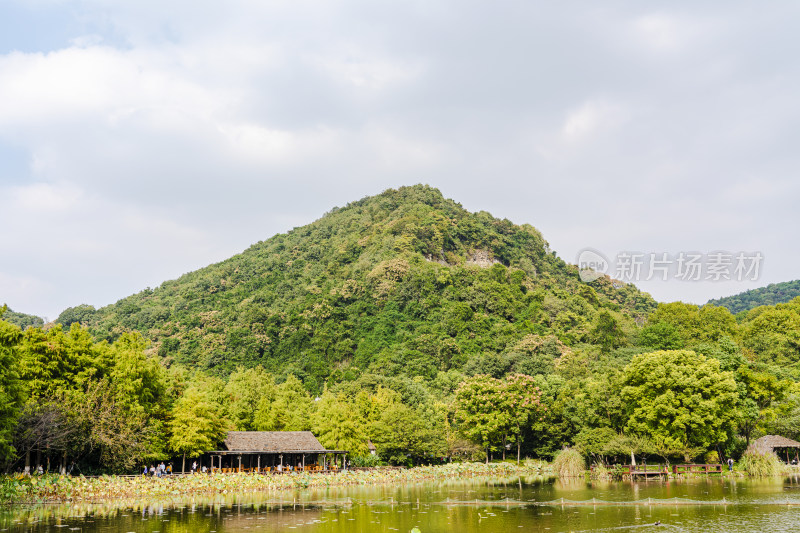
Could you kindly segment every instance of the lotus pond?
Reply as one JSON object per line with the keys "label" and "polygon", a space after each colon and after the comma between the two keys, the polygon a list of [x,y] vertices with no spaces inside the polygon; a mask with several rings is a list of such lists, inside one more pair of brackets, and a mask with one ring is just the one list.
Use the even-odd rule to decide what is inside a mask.
{"label": "lotus pond", "polygon": [[800,480],[796,478],[744,479],[717,478],[642,482],[568,482],[538,478],[495,478],[391,485],[314,488],[291,491],[257,492],[239,495],[221,494],[209,497],[145,500],[117,500],[107,503],[20,505],[0,507],[0,530],[13,532],[170,533],[198,532],[217,533],[263,533],[281,531],[299,531],[312,533],[357,532],[495,532],[524,531],[549,532],[666,530],[691,532],[800,531]]}

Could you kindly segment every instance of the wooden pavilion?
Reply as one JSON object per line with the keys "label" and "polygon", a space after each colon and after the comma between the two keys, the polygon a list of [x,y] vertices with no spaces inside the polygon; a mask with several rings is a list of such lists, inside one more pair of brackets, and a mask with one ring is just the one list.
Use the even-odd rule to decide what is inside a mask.
{"label": "wooden pavilion", "polygon": [[272,473],[296,471],[333,471],[346,467],[346,450],[326,450],[310,431],[229,431],[224,442],[225,449],[207,452],[212,470],[222,472],[249,472]]}
{"label": "wooden pavilion", "polygon": [[753,446],[772,451],[781,458],[781,452],[785,453],[786,463],[790,464],[790,450],[794,452],[794,458],[796,462],[800,462],[800,442],[784,437],[776,435],[766,435],[752,442]]}

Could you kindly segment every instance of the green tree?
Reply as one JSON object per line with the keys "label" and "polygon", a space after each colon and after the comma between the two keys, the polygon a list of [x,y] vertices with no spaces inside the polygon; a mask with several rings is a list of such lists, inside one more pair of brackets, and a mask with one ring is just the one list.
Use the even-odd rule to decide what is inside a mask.
{"label": "green tree", "polygon": [[626,426],[630,432],[650,437],[666,454],[682,449],[687,455],[697,449],[704,449],[727,440],[736,416],[737,388],[733,373],[720,371],[719,361],[686,350],[658,351],[636,355],[624,371],[624,385],[621,396],[626,403],[629,418]]}
{"label": "green tree", "polygon": [[217,402],[213,400],[214,393],[206,387],[194,386],[187,389],[184,393],[176,402],[172,410],[169,426],[170,435],[169,440],[169,448],[183,455],[181,472],[185,472],[185,462],[187,456],[196,456],[217,446],[223,439],[228,428],[228,421],[224,418],[222,406]]}
{"label": "green tree", "polygon": [[536,418],[540,418],[540,414],[548,409],[541,402],[541,392],[533,377],[522,374],[511,374],[504,379],[500,391],[503,407],[506,411],[509,423],[508,430],[513,436],[517,446],[517,461],[519,464],[521,445],[525,430]]}
{"label": "green tree", "polygon": [[488,462],[491,451],[496,450],[504,434],[511,422],[509,412],[501,406],[503,387],[503,383],[498,379],[483,375],[478,375],[464,381],[456,391],[454,406],[455,418],[459,425],[460,431],[471,441],[482,446],[486,451],[486,462]]}
{"label": "green tree", "polygon": [[367,438],[364,432],[364,428],[353,403],[348,401],[343,394],[336,395],[326,389],[317,403],[313,419],[313,430],[322,445],[328,449],[347,450],[350,454],[360,457],[366,456],[369,452],[366,442]]}
{"label": "green tree", "polygon": [[761,430],[774,424],[780,413],[780,404],[784,401],[792,383],[788,380],[780,380],[775,376],[768,372],[756,370],[747,366],[740,366],[736,372],[736,377],[740,386],[739,391],[739,424],[740,432],[749,446],[753,431]]}
{"label": "green tree", "polygon": [[609,444],[613,442],[617,439],[618,435],[614,430],[608,427],[601,427],[597,428],[584,428],[575,436],[574,443],[581,453],[593,457],[595,461],[602,460],[603,456],[609,455]]}
{"label": "green tree", "polygon": [[[19,373],[17,349],[23,334],[19,328],[4,321],[0,320],[0,459],[8,459],[15,453],[12,446],[13,432],[19,412],[24,402],[24,388]],[[5,309],[5,305],[0,311],[0,319]]]}
{"label": "green tree", "polygon": [[118,402],[123,408],[142,413],[150,416],[162,414],[167,405],[166,390],[166,371],[159,361],[154,357],[148,357],[145,352],[146,342],[141,335],[133,333],[125,333],[113,344],[113,365],[110,371],[111,381],[115,388]]}
{"label": "green tree", "polygon": [[277,391],[273,376],[265,371],[260,365],[254,368],[248,369],[240,367],[231,375],[224,389],[224,405],[227,416],[239,431],[251,431],[255,429],[255,419],[258,406],[260,401],[270,402],[274,401]]}
{"label": "green tree", "polygon": [[684,341],[677,329],[672,324],[665,322],[657,322],[643,327],[639,335],[639,342],[641,346],[655,350],[676,350],[684,347]]}
{"label": "green tree", "polygon": [[372,439],[381,457],[392,464],[404,464],[408,466],[416,462],[420,462],[427,456],[444,454],[444,442],[441,436],[431,430],[429,425],[423,420],[418,411],[402,403],[393,403],[383,412],[371,431]]}
{"label": "green tree", "polygon": [[608,353],[613,349],[624,345],[627,337],[621,327],[619,319],[615,317],[612,313],[604,309],[598,313],[594,320],[594,324],[589,334],[590,340],[595,344],[599,345],[604,353]]}
{"label": "green tree", "polygon": [[289,375],[286,381],[277,386],[274,399],[263,397],[259,401],[254,419],[254,426],[261,431],[302,431],[311,429],[311,423],[312,401],[308,393],[299,379],[293,375]]}

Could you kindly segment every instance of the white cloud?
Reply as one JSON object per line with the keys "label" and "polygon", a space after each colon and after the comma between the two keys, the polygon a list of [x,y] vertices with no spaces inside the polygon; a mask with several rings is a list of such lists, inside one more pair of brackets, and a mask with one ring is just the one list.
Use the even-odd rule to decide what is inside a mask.
{"label": "white cloud", "polygon": [[[0,274],[9,280],[28,279],[29,291],[16,291],[12,308],[57,315],[59,306],[105,303],[226,256],[342,204],[389,187],[427,181],[467,206],[538,226],[556,251],[569,260],[584,245],[611,249],[682,249],[687,241],[707,249],[763,243],[774,281],[796,276],[797,253],[785,245],[799,221],[791,183],[798,164],[794,140],[800,119],[796,97],[800,70],[789,50],[800,8],[787,1],[758,11],[744,4],[615,6],[576,10],[548,3],[429,3],[379,4],[357,0],[274,2],[238,0],[217,6],[188,2],[65,0],[56,3],[60,13],[76,13],[64,48],[0,54],[0,213],[25,231],[4,232],[0,245],[16,252],[0,261]],[[676,298],[721,288],[674,286]],[[4,148],[18,160],[13,166],[3,158]],[[46,12],[52,4],[40,0],[34,9]],[[46,247],[28,236],[47,236]]]}
{"label": "white cloud", "polygon": [[568,112],[561,130],[562,138],[568,142],[578,142],[597,135],[607,134],[614,128],[622,124],[627,118],[627,113],[622,106],[600,101],[589,101]]}

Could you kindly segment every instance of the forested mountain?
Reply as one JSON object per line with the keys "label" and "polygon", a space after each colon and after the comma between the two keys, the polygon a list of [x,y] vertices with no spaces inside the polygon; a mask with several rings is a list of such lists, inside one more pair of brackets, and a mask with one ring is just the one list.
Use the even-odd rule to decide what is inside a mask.
{"label": "forested mountain", "polygon": [[763,305],[772,305],[789,302],[800,295],[800,280],[795,280],[786,282],[771,284],[765,287],[750,290],[734,295],[717,299],[709,300],[708,304],[728,308],[734,315]]}
{"label": "forested mountain", "polygon": [[[518,454],[548,458],[566,445],[574,446],[589,460],[600,463],[626,461],[633,454],[689,461],[739,457],[753,438],[772,433],[800,439],[800,296],[787,303],[760,306],[734,317],[724,306],[658,303],[634,287],[604,277],[587,284],[579,281],[577,268],[558,259],[535,228],[468,211],[427,186],[396,189],[335,209],[315,222],[257,244],[237,256],[98,309],[84,305],[65,310],[56,324],[21,328],[0,317],[0,466],[8,471],[47,461],[64,469],[73,460],[85,471],[131,471],[138,462],[196,455],[219,445],[227,430],[313,430],[328,449],[349,449],[355,461],[401,464],[496,457],[515,447]],[[367,440],[375,444],[379,456],[369,455]]]}
{"label": "forested mountain", "polygon": [[66,310],[56,321],[66,326],[75,321],[86,323],[97,338],[113,340],[125,330],[137,330],[151,340],[153,349],[164,358],[225,376],[239,366],[261,366],[279,376],[297,375],[311,391],[320,391],[325,380],[352,379],[364,369],[384,374],[434,377],[438,371],[479,365],[487,353],[508,354],[521,349],[516,345],[528,335],[553,335],[566,344],[589,342],[616,328],[628,329],[656,306],[651,297],[636,288],[604,278],[589,285],[580,282],[575,268],[558,258],[535,228],[494,218],[487,212],[470,213],[435,189],[420,185],[392,190],[334,209],[315,222],[256,244],[237,256],[132,296],[97,311],[87,305]]}

